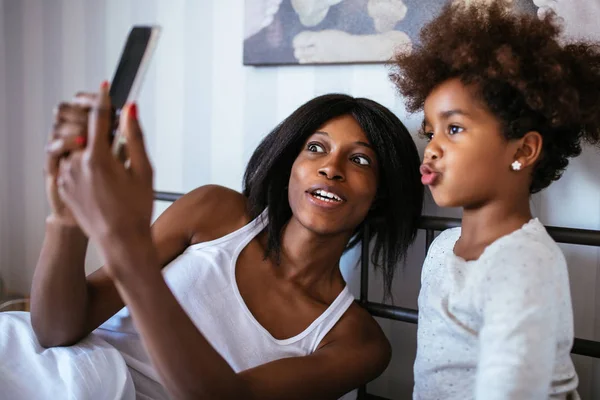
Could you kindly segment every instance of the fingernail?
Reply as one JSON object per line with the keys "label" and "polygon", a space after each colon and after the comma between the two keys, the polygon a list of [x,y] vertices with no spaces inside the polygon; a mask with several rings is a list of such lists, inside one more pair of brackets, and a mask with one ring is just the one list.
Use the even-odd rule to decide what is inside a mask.
{"label": "fingernail", "polygon": [[58,150],[64,145],[64,141],[62,139],[58,139],[53,141],[46,146],[46,151],[49,152],[54,152]]}
{"label": "fingernail", "polygon": [[105,90],[109,88],[109,82],[106,80],[104,80],[101,85],[101,89]]}
{"label": "fingernail", "polygon": [[86,143],[86,137],[82,136],[77,136],[75,139],[75,143],[80,146],[84,146]]}
{"label": "fingernail", "polygon": [[131,103],[128,110],[129,117],[135,120],[137,120],[137,108],[136,103]]}

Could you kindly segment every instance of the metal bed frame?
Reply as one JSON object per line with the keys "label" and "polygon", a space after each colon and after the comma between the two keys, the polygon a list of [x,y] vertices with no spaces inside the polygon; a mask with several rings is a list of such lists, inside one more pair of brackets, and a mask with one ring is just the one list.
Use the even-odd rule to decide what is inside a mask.
{"label": "metal bed frame", "polygon": [[[361,275],[359,303],[374,316],[399,321],[417,324],[418,316],[418,310],[368,301],[369,257],[361,257]],[[600,247],[600,231],[559,227],[546,226],[547,231],[554,240],[559,243],[594,246]],[[460,219],[425,216],[420,220],[419,229],[425,230],[426,236],[426,250],[430,247],[436,232],[460,226]],[[571,353],[600,359],[600,342],[578,338],[575,338]],[[154,200],[172,202],[184,194],[178,193],[156,191]],[[366,389],[363,385],[359,390],[359,399],[385,400],[384,398],[366,394]],[[364,239],[361,243],[361,254],[369,254],[369,242]]]}

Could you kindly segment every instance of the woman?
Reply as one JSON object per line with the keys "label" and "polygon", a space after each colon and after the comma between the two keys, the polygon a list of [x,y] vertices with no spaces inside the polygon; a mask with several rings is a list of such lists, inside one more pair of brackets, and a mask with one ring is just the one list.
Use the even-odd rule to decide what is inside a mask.
{"label": "woman", "polygon": [[[168,398],[295,399],[338,398],[379,375],[390,361],[390,346],[375,320],[352,300],[339,271],[341,253],[358,242],[366,225],[375,242],[373,259],[382,268],[388,292],[395,267],[415,237],[423,193],[418,171],[419,159],[415,145],[405,127],[390,111],[373,101],[341,95],[323,95],[303,105],[269,134],[251,157],[244,178],[244,194],[216,186],[205,186],[188,193],[166,210],[150,229],[153,199],[152,171],[144,148],[135,105],[128,106],[120,122],[128,141],[130,163],[127,169],[110,155],[110,104],[105,83],[95,100],[81,95],[77,103],[59,106],[54,135],[48,150],[48,189],[53,211],[48,219],[46,237],[34,278],[32,297],[32,324],[40,343],[46,347],[72,345],[94,331],[120,351],[129,367],[139,398]],[[84,257],[88,237],[98,245],[106,265],[85,278]]]}

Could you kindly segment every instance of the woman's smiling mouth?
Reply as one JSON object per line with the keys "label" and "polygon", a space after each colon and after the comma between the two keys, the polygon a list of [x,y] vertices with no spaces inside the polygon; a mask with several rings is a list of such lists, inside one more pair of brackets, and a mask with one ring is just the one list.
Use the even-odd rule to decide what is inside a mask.
{"label": "woman's smiling mouth", "polygon": [[330,208],[334,208],[341,205],[346,202],[345,197],[336,190],[330,187],[320,186],[316,186],[306,191],[306,193],[309,197],[311,203],[320,207]]}

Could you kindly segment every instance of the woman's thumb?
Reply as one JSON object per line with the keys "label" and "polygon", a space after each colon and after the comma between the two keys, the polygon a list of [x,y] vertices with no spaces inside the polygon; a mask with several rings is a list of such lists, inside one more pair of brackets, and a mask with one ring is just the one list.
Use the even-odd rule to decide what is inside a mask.
{"label": "woman's thumb", "polygon": [[151,176],[152,170],[147,153],[146,152],[144,142],[143,133],[139,124],[137,104],[131,102],[126,108],[123,114],[120,123],[121,128],[126,140],[126,144],[130,160],[130,166],[131,170],[138,174]]}

